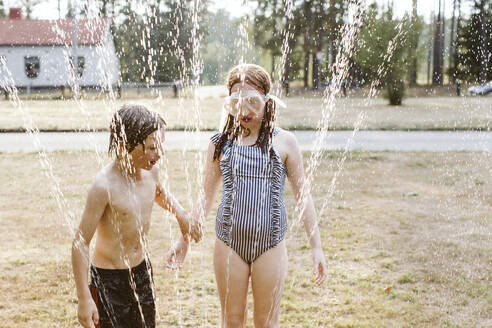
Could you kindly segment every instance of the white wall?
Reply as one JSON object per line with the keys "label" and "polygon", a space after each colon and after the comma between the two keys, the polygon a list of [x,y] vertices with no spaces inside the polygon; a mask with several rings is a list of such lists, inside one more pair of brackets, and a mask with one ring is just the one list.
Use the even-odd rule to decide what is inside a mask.
{"label": "white wall", "polygon": [[[73,55],[71,47],[57,46],[10,47],[0,46],[0,56],[5,56],[7,67],[13,78],[16,87],[37,86],[71,86],[75,84],[70,72],[69,57]],[[83,56],[85,61],[85,66],[82,76],[79,80],[79,86],[102,86],[115,85],[119,80],[119,61],[116,55],[114,44],[110,35],[108,27],[104,44],[99,46],[78,46],[77,56]],[[40,72],[36,78],[30,78],[26,76],[24,56],[38,56],[40,60]],[[6,77],[0,77],[2,80]]]}

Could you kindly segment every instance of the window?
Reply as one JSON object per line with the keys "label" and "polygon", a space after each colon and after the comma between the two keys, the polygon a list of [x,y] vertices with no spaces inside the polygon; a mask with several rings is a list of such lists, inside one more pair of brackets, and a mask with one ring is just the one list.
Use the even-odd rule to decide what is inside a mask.
{"label": "window", "polygon": [[[77,58],[78,64],[78,68],[77,72],[79,79],[83,74],[83,73],[85,66],[85,58],[82,56],[78,56]],[[73,72],[74,63],[73,62],[73,56],[70,56],[70,66]]]}
{"label": "window", "polygon": [[25,58],[24,56],[25,64],[25,71],[26,75],[30,78],[35,78],[39,75],[40,71],[40,61],[38,56],[26,56]]}

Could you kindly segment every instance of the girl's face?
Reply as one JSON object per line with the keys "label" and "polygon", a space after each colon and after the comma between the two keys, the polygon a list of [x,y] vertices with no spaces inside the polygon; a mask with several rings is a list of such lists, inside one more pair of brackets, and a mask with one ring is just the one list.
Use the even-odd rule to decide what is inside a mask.
{"label": "girl's face", "polygon": [[246,128],[250,128],[257,125],[261,125],[265,111],[265,95],[252,86],[247,83],[235,83],[231,89],[231,96],[227,97],[225,107],[229,114],[233,115],[237,121],[239,121],[242,126]]}

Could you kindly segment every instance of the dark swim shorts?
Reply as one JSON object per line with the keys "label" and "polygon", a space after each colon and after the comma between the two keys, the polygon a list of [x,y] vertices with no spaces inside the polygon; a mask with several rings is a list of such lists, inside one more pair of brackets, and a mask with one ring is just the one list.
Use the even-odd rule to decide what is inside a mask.
{"label": "dark swim shorts", "polygon": [[91,277],[91,282],[90,289],[98,309],[100,328],[155,328],[155,305],[152,287],[152,268],[150,262],[144,261],[130,270],[126,269],[105,269],[94,267],[92,264],[90,269]]}

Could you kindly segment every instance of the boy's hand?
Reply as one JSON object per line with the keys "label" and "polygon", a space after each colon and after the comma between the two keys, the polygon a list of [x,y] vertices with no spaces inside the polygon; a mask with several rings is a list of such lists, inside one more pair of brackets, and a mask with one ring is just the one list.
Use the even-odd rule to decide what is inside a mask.
{"label": "boy's hand", "polygon": [[166,266],[173,270],[180,269],[182,266],[188,250],[189,242],[188,238],[185,239],[182,235],[180,239],[172,246],[167,255]]}
{"label": "boy's hand", "polygon": [[320,247],[319,249],[313,249],[313,254],[314,274],[316,275],[316,279],[315,281],[316,285],[320,285],[325,281],[327,272],[326,263],[323,251]]}
{"label": "boy's hand", "polygon": [[78,319],[80,324],[85,328],[95,328],[99,321],[99,317],[97,308],[92,298],[88,298],[86,299],[80,299],[78,305]]}

